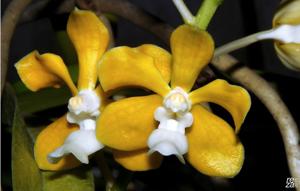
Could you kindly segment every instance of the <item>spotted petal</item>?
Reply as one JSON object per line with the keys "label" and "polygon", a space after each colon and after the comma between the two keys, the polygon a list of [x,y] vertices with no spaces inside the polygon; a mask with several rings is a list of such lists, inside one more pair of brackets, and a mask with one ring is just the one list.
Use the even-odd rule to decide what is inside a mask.
{"label": "spotted petal", "polygon": [[67,137],[73,132],[79,130],[78,126],[69,124],[67,121],[65,115],[52,123],[41,132],[38,136],[35,143],[34,150],[35,159],[40,169],[47,170],[61,170],[73,168],[80,165],[80,162],[72,155],[68,155],[63,157],[58,163],[54,164],[50,163],[48,160],[48,154],[50,153],[62,145]]}
{"label": "spotted petal", "polygon": [[173,32],[171,36],[171,47],[173,58],[172,72],[171,83],[172,89],[178,86],[182,88],[188,93],[191,89],[196,79],[201,70],[208,64],[213,54],[214,48],[214,42],[210,35],[206,31],[202,31],[187,25],[182,25]]}
{"label": "spotted petal", "polygon": [[53,87],[58,88],[64,81],[68,85],[74,96],[77,92],[77,89],[72,81],[72,80],[66,66],[63,61],[60,57],[54,54],[48,53],[40,55],[37,51],[33,51],[24,57],[19,61],[15,65],[15,66],[20,77],[23,82],[30,90],[35,91],[44,88],[49,87]]}
{"label": "spotted petal", "polygon": [[99,68],[99,76],[100,82],[105,92],[116,89],[129,86],[137,86],[146,88],[155,92],[163,96],[167,94],[170,90],[170,88],[156,67],[154,63],[154,59],[146,54],[142,53],[139,49],[126,47],[120,47],[109,50],[103,57],[100,63]]}
{"label": "spotted petal", "polygon": [[75,9],[70,15],[68,20],[67,27],[67,32],[76,50],[78,56],[79,66],[79,71],[78,86],[79,90],[86,89],[94,89],[96,84],[97,76],[97,63],[99,62],[100,58],[107,47],[109,42],[109,33],[107,29],[100,19],[92,12],[83,10]]}
{"label": "spotted petal", "polygon": [[125,168],[132,171],[144,171],[153,169],[158,168],[161,164],[163,158],[160,154],[156,153],[154,153],[150,155],[148,153],[148,149],[140,149],[142,150],[130,151],[122,151],[114,150],[113,153],[115,160]]}
{"label": "spotted petal", "polygon": [[149,95],[151,96],[146,96],[126,98],[115,102],[108,105],[98,118],[96,131],[96,135],[99,141],[108,146],[118,150],[131,151],[140,149],[147,148],[147,142],[148,138],[151,133],[158,125],[154,118],[154,112],[157,107],[162,104],[162,98],[157,95]]}
{"label": "spotted petal", "polygon": [[210,112],[203,108],[202,106],[196,105],[191,111],[194,117],[194,122],[192,127],[188,128],[186,133],[189,145],[189,149],[186,156],[191,165],[201,172],[207,175],[211,176],[234,177],[240,170],[242,166],[244,159],[244,149],[242,145],[237,138],[233,130],[226,122]]}
{"label": "spotted petal", "polygon": [[190,93],[189,97],[192,102],[192,104],[196,104],[204,102],[212,102],[217,104],[223,107],[230,112],[234,120],[236,133],[238,132],[250,108],[251,104],[251,100],[249,95],[247,91],[240,86],[232,85],[228,84],[225,80],[218,79]]}

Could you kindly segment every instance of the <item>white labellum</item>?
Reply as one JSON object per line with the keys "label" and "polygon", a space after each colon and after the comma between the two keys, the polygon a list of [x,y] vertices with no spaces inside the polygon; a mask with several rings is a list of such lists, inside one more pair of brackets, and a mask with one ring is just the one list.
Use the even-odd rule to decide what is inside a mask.
{"label": "white labellum", "polygon": [[168,94],[165,98],[164,103],[164,107],[158,107],[153,115],[155,119],[160,122],[158,129],[154,130],[151,134],[148,140],[148,147],[150,148],[149,152],[150,154],[156,151],[165,156],[176,155],[179,160],[184,163],[183,155],[187,153],[188,149],[188,145],[187,140],[185,134],[185,128],[190,127],[193,122],[193,115],[189,112],[191,105],[188,96],[181,88],[177,87]]}
{"label": "white labellum", "polygon": [[72,123],[79,124],[80,130],[71,133],[66,139],[63,145],[48,155],[48,161],[51,163],[56,163],[64,156],[69,154],[73,154],[77,159],[83,163],[89,163],[88,156],[101,149],[105,146],[96,139],[95,131],[96,127],[96,119],[100,114],[99,110],[100,106],[100,99],[94,91],[90,90],[82,90],[75,97],[70,98],[68,106],[69,111],[67,114],[67,122]]}

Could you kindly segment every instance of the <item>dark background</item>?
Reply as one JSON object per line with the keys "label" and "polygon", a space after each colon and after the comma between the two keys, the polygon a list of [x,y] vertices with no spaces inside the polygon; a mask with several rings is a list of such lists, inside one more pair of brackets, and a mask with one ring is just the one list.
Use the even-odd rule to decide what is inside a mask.
{"label": "dark background", "polygon": [[[246,156],[244,165],[239,175],[228,181],[219,180],[214,181],[198,172],[188,165],[184,166],[172,157],[165,158],[162,168],[150,172],[136,173],[133,178],[142,190],[279,190],[285,190],[286,180],[290,176],[287,165],[283,143],[277,126],[269,112],[255,96],[251,94],[253,104],[240,133],[239,136],[245,147]],[[263,30],[271,28],[272,18],[280,0],[224,0],[223,4],[218,10],[208,29],[214,38],[217,47],[223,44],[244,36]],[[277,88],[290,110],[299,126],[300,74],[284,67],[277,57],[271,41],[265,41],[253,45],[233,53],[242,63],[257,71]],[[20,25],[16,30],[12,42],[9,63],[8,81],[13,82],[18,80],[13,64],[32,50],[37,49],[42,53],[49,52],[60,53],[60,48],[55,35],[55,30],[64,29],[67,16],[63,15],[59,17],[44,18]],[[154,43],[167,49],[169,48],[156,37],[148,32],[137,27],[128,21],[120,18],[113,25],[117,45],[137,46],[146,43]],[[171,0],[152,1],[148,0],[132,0],[130,1],[174,27],[183,23]],[[9,147],[2,147],[2,169],[9,171]],[[187,5],[194,14],[197,10],[201,1],[197,0],[185,0]],[[2,145],[9,145],[11,135],[7,132],[2,132]],[[3,12],[10,0],[3,0],[1,3]],[[222,73],[218,73],[220,78],[227,78]],[[59,23],[57,18],[62,18]],[[220,183],[215,185],[215,181]]]}

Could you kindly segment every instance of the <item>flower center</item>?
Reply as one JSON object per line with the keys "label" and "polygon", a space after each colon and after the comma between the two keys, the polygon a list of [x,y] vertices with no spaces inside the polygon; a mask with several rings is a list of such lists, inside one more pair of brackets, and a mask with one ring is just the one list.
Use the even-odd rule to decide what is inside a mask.
{"label": "flower center", "polygon": [[183,155],[188,151],[188,147],[187,140],[185,134],[185,128],[190,127],[193,122],[193,115],[189,112],[191,108],[191,102],[188,97],[188,95],[181,87],[176,87],[166,96],[163,102],[163,106],[158,107],[154,114],[154,118],[161,123],[159,123],[158,129],[154,130],[148,139],[149,153],[158,152],[165,156],[176,155],[180,161],[184,163]]}
{"label": "flower center", "polygon": [[178,87],[177,87],[171,91],[165,98],[163,103],[165,108],[170,110],[175,113],[183,113],[189,111],[191,107],[191,103],[189,100],[188,95],[182,88]]}
{"label": "flower center", "polygon": [[94,91],[90,90],[82,90],[75,96],[69,99],[68,107],[69,111],[67,114],[67,118],[68,122],[78,124],[80,127],[80,129],[89,130],[95,130],[96,126],[96,119],[99,115],[100,114],[99,110],[100,106],[100,99],[96,93]]}

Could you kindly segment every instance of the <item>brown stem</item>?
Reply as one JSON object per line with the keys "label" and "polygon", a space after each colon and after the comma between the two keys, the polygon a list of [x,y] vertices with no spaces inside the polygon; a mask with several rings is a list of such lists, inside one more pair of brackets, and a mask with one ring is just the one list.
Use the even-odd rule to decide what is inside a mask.
{"label": "brown stem", "polygon": [[[75,4],[74,0],[65,0],[58,2],[54,2],[57,4],[55,5],[51,5],[51,0],[40,0],[38,1],[37,1],[28,6],[21,16],[19,23],[21,24],[32,21],[32,20],[39,19],[42,17],[47,17],[51,15],[52,14],[58,14],[67,13],[74,9]],[[45,10],[49,5],[49,11],[45,11]]]}
{"label": "brown stem", "polygon": [[124,18],[146,30],[151,32],[161,39],[161,40],[167,44],[169,44],[169,41],[170,35],[173,29],[170,25],[166,24],[156,17],[153,16],[147,13],[142,9],[138,7],[126,0],[80,0],[76,2],[78,3],[82,3],[86,4],[86,8],[88,8],[94,10],[99,10],[104,13],[109,13],[114,14],[123,18]]}
{"label": "brown stem", "polygon": [[2,20],[1,26],[2,30],[1,45],[1,95],[5,83],[8,65],[9,52],[10,44],[14,31],[17,25],[19,19],[21,15],[27,6],[32,0],[13,0],[8,6],[5,11]]}

